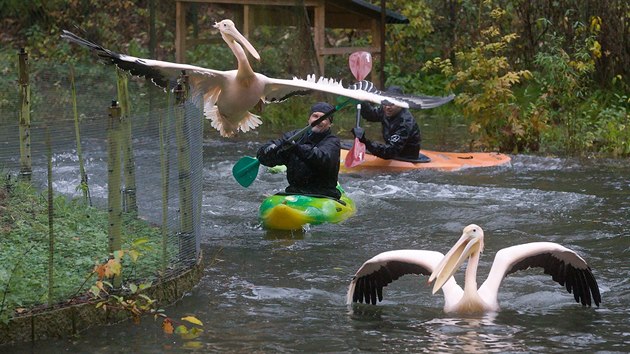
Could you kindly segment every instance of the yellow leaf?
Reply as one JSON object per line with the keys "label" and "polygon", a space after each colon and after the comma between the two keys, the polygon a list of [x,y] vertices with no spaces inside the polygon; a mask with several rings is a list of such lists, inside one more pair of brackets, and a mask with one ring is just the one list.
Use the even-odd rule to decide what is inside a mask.
{"label": "yellow leaf", "polygon": [[122,267],[118,259],[110,259],[107,263],[107,269],[105,274],[108,278],[113,276],[116,275],[120,275],[122,270]]}
{"label": "yellow leaf", "polygon": [[203,343],[198,341],[188,341],[183,344],[183,348],[190,349],[199,349],[203,348]]}
{"label": "yellow leaf", "polygon": [[188,331],[187,327],[183,325],[180,325],[175,328],[175,333],[178,334],[184,334],[188,333]]}
{"label": "yellow leaf", "polygon": [[199,337],[203,332],[203,330],[198,328],[192,328],[189,332],[180,334],[181,338],[187,340],[191,340]]}
{"label": "yellow leaf", "polygon": [[98,297],[100,293],[100,291],[99,287],[95,285],[96,286],[91,286],[89,290],[93,297]]}
{"label": "yellow leaf", "polygon": [[479,131],[481,127],[479,124],[475,123],[471,123],[469,130],[471,133],[475,133]]}
{"label": "yellow leaf", "polygon": [[181,318],[181,320],[201,326],[203,326],[203,323],[195,317],[193,316],[188,316]]}
{"label": "yellow leaf", "polygon": [[95,285],[99,290],[104,291],[105,291],[104,285],[103,281],[97,281],[95,284]]}
{"label": "yellow leaf", "polygon": [[528,70],[524,70],[519,73],[526,79],[532,79],[533,77],[532,73]]}
{"label": "yellow leaf", "polygon": [[136,262],[140,254],[139,252],[134,250],[131,250],[128,252],[133,262]]}
{"label": "yellow leaf", "polygon": [[133,246],[138,246],[149,242],[149,239],[145,237],[146,238],[140,238],[133,241]]}

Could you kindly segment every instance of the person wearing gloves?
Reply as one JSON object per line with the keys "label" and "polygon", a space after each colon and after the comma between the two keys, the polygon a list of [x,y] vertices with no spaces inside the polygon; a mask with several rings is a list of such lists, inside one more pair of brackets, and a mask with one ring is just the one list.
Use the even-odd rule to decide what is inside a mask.
{"label": "person wearing gloves", "polygon": [[[369,140],[365,135],[364,129],[359,127],[354,127],[351,131],[355,137],[365,144],[367,150],[372,154],[383,159],[393,159],[400,158],[406,160],[415,160],[419,158],[419,153],[421,140],[421,136],[419,127],[409,110],[397,106],[384,104],[377,108],[372,107],[369,103],[362,103],[361,116],[368,121],[376,122],[380,122],[382,127],[382,135],[385,142],[384,144]],[[403,94],[402,90],[396,86],[390,86],[387,90],[387,92],[398,94]]]}
{"label": "person wearing gloves", "polygon": [[[331,132],[333,117],[332,115],[313,127],[294,142],[289,139],[299,131],[295,130],[283,134],[281,138],[272,140],[263,145],[258,149],[257,158],[262,165],[271,167],[284,164],[287,168],[287,180],[289,184],[284,191],[292,194],[323,195],[337,199],[341,198],[341,192],[336,188],[340,164],[340,139]],[[308,123],[310,124],[326,113],[335,108],[326,102],[316,102],[311,108]]]}

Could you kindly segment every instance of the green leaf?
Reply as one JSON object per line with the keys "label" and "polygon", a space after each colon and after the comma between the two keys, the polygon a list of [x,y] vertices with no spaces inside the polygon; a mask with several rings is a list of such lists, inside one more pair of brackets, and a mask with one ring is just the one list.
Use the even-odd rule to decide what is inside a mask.
{"label": "green leaf", "polygon": [[124,251],[122,250],[116,250],[118,251],[114,251],[113,254],[114,259],[121,260],[124,255]]}

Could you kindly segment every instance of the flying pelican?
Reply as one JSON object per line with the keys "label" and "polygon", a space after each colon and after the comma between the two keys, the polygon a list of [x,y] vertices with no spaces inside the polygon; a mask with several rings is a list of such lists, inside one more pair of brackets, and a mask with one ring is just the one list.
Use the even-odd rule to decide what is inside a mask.
{"label": "flying pelican", "polygon": [[[462,236],[444,257],[440,252],[421,250],[398,250],[381,253],[365,262],[356,273],[349,287],[346,299],[347,303],[360,302],[375,304],[383,299],[382,288],[405,274],[416,274],[429,275],[429,283],[434,281],[433,294],[442,289],[445,301],[444,311],[465,314],[499,311],[498,292],[503,278],[512,273],[532,267],[544,268],[544,273],[551,275],[552,279],[565,287],[569,293],[573,293],[575,301],[585,306],[591,306],[593,301],[598,308],[602,298],[597,283],[587,263],[575,252],[559,244],[548,242],[535,242],[518,245],[498,250],[487,279],[478,290],[476,278],[479,259],[484,246],[484,232],[479,226],[472,224],[464,228]],[[466,259],[468,259],[463,290],[452,276]]]}
{"label": "flying pelican", "polygon": [[260,56],[256,50],[236,28],[232,20],[228,19],[215,23],[214,27],[220,31],[222,37],[233,52],[238,62],[237,70],[221,71],[190,65],[134,57],[114,52],[65,30],[60,37],[89,48],[108,63],[116,65],[134,75],[149,78],[157,85],[165,89],[170,89],[172,85],[184,71],[188,76],[193,100],[203,99],[205,117],[212,121],[212,126],[218,130],[222,136],[231,137],[238,131],[246,132],[262,124],[260,117],[249,112],[260,100],[266,103],[282,101],[294,95],[304,95],[314,91],[321,91],[362,101],[367,101],[379,104],[388,103],[402,107],[423,109],[432,108],[451,101],[455,95],[445,97],[402,95],[394,95],[376,90],[368,84],[344,88],[342,84],[332,79],[321,78],[317,81],[314,76],[308,76],[306,80],[298,79],[288,80],[271,78],[253,71],[248,60],[244,47],[256,60],[260,60]]}

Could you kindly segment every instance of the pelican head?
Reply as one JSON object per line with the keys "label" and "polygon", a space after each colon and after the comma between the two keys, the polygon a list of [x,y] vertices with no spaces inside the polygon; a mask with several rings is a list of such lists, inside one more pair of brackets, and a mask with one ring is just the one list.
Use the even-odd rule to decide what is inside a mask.
{"label": "pelican head", "polygon": [[260,55],[247,39],[237,30],[233,22],[233,21],[226,19],[219,22],[215,22],[214,27],[218,29],[226,42],[232,41],[238,43],[247,49],[247,50],[255,59],[260,60]]}
{"label": "pelican head", "polygon": [[434,295],[457,270],[462,263],[473,254],[478,254],[483,251],[484,243],[484,232],[478,225],[472,224],[465,227],[461,236],[457,242],[442,259],[429,278],[429,283],[435,280],[434,286],[432,291]]}

